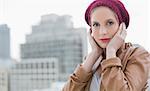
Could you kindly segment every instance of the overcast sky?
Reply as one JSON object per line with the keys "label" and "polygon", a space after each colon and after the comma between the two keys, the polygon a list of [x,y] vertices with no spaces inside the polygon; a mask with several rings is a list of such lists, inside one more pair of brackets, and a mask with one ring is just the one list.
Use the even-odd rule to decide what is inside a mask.
{"label": "overcast sky", "polygon": [[[75,27],[84,27],[89,28],[86,24],[84,20],[84,13],[86,8],[91,1],[94,1],[92,0],[0,0],[0,24],[2,24],[7,23],[11,30],[11,54],[12,58],[16,58],[17,60],[20,56],[19,54],[19,50],[20,44],[21,44],[25,42],[25,35],[31,33],[31,26],[37,24],[40,20],[40,18],[42,15],[54,13],[60,15],[65,15],[67,14],[72,16],[72,19],[74,23]],[[150,2],[148,3],[149,0],[121,0],[125,5],[125,6],[129,12],[131,19],[130,25],[128,29],[128,35],[126,41],[130,41],[134,43],[137,43],[143,46],[148,50],[150,51],[150,37],[148,37],[148,35],[150,36],[150,17],[148,17],[148,15],[150,16],[150,7],[148,7]],[[149,40],[149,44],[148,42]]]}

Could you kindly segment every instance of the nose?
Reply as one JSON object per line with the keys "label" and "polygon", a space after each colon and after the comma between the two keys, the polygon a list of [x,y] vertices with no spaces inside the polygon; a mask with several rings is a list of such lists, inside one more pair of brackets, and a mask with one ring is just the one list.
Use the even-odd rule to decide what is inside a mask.
{"label": "nose", "polygon": [[101,27],[99,31],[100,34],[104,34],[104,35],[108,33],[107,29],[103,27]]}

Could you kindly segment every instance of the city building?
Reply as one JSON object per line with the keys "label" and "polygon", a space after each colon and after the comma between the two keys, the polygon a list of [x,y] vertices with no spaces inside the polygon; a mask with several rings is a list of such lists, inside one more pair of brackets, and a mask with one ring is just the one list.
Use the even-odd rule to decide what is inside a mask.
{"label": "city building", "polygon": [[26,41],[23,45],[22,43],[20,48],[21,56],[21,61],[18,63],[12,66],[10,70],[10,91],[41,91],[49,89],[53,90],[58,88],[59,87],[54,85],[58,84],[62,87],[63,86],[58,83],[60,82],[64,83],[68,78],[71,73],[73,73],[73,72],[77,65],[81,63],[83,61],[83,57],[87,54],[87,48],[86,29],[84,28],[74,28],[71,20],[71,16],[66,15],[62,16],[60,16],[53,14],[49,14],[51,15],[45,15],[41,17],[41,21],[37,25],[33,25],[32,28],[32,33],[27,35],[26,37]]}
{"label": "city building", "polygon": [[59,76],[59,81],[64,81],[68,78],[69,74],[73,72],[76,66],[83,61],[83,57],[87,54],[87,46],[86,29],[84,28],[74,28],[71,20],[71,16],[66,15],[62,16],[60,16],[53,14],[49,14],[51,15],[45,15],[41,17],[41,22],[40,20],[39,24],[32,26],[32,33],[26,36],[26,43],[21,45],[21,59],[48,58],[54,57],[58,58],[59,72],[60,74],[61,72],[61,76]]}
{"label": "city building", "polygon": [[9,73],[7,68],[1,68],[0,66],[0,91],[9,91]]}
{"label": "city building", "polygon": [[58,80],[58,75],[60,75],[60,73],[58,71],[59,68],[58,63],[58,59],[56,58],[40,58],[36,59],[27,59],[20,61],[22,62],[17,63],[14,65],[12,67],[10,71],[10,91],[31,91],[43,89],[51,88],[52,83]]}
{"label": "city building", "polygon": [[0,24],[0,59],[5,59],[3,60],[7,59],[6,60],[10,59],[10,29],[9,28],[6,24],[2,24],[1,26]]}
{"label": "city building", "polygon": [[9,91],[9,68],[11,65],[10,49],[10,30],[8,26],[6,25],[8,24],[1,24],[0,27],[0,91]]}

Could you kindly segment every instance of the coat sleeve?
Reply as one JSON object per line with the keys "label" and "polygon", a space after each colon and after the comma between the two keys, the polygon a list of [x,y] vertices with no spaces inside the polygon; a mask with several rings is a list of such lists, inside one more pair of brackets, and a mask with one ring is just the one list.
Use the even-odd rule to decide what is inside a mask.
{"label": "coat sleeve", "polygon": [[78,65],[76,69],[72,75],[71,73],[71,75],[68,80],[68,81],[64,86],[62,90],[63,91],[85,91],[85,88],[88,82],[92,76],[92,72],[86,73],[88,72],[84,72],[86,71],[82,68],[82,65]]}
{"label": "coat sleeve", "polygon": [[122,66],[121,61],[118,57],[107,59],[109,60],[105,60],[101,63],[102,67],[102,72],[101,77],[102,75],[102,81],[101,83],[105,91],[144,91],[142,90],[146,83],[148,79],[148,74],[149,70],[148,66],[150,59],[150,54],[142,48],[137,48],[128,60],[128,62],[124,71],[122,70]]}

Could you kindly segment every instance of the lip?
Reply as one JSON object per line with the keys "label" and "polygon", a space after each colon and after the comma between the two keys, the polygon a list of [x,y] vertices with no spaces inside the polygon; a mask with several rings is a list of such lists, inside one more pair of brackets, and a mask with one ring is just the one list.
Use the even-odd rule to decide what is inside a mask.
{"label": "lip", "polygon": [[111,38],[101,38],[100,40],[105,43],[109,42]]}

